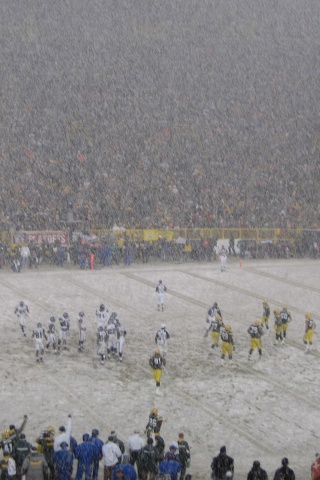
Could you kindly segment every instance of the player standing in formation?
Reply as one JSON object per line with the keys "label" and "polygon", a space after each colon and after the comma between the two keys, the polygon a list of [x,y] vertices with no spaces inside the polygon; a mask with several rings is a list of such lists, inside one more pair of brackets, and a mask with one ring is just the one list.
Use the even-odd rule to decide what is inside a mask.
{"label": "player standing in formation", "polygon": [[280,313],[280,309],[275,309],[273,313],[274,313],[274,326],[275,336],[275,340],[274,344],[276,345],[283,342],[282,331],[282,321]]}
{"label": "player standing in formation", "polygon": [[54,316],[52,316],[49,321],[47,333],[47,338],[46,351],[48,352],[51,344],[55,354],[57,353],[56,346],[56,329],[55,322],[56,320]]}
{"label": "player standing in formation", "polygon": [[265,299],[264,299],[262,304],[263,306],[263,310],[261,322],[263,328],[264,326],[268,331],[269,327],[268,322],[269,322],[270,314],[270,307],[268,301]]}
{"label": "player standing in formation", "polygon": [[79,312],[78,324],[79,332],[79,337],[78,350],[79,352],[83,352],[84,347],[84,343],[86,335],[86,330],[85,321],[84,319],[85,315],[83,311]]}
{"label": "player standing in formation", "polygon": [[97,326],[98,329],[101,325],[104,329],[105,328],[109,319],[110,315],[108,309],[107,310],[104,304],[101,304],[99,308],[99,309],[96,310]]}
{"label": "player standing in formation", "polygon": [[159,394],[160,392],[161,379],[163,371],[163,369],[166,365],[166,359],[161,354],[160,349],[156,349],[154,353],[150,358],[149,361],[149,365],[152,369],[153,377],[156,383],[156,393]]}
{"label": "player standing in formation", "polygon": [[167,287],[163,284],[162,280],[159,280],[159,282],[156,288],[156,290],[158,298],[157,310],[160,311],[160,308],[163,313],[164,309],[164,293],[167,291]]}
{"label": "player standing in formation", "polygon": [[68,313],[64,312],[62,316],[59,319],[60,328],[59,330],[58,349],[58,353],[60,353],[61,348],[61,344],[64,350],[68,350],[67,343],[67,337],[69,333],[70,325],[70,318]]}
{"label": "player standing in formation", "polygon": [[39,362],[43,362],[44,349],[44,345],[43,340],[47,340],[47,336],[46,335],[45,330],[41,323],[39,322],[36,327],[33,331],[32,336],[35,340],[36,358],[36,360],[39,364]]}
{"label": "player standing in formation", "polygon": [[310,352],[312,350],[313,340],[313,333],[316,327],[316,325],[311,313],[306,313],[305,316],[305,333],[303,339],[304,343],[306,347],[306,353]]}
{"label": "player standing in formation", "polygon": [[226,325],[221,331],[220,336],[222,342],[221,347],[221,365],[224,366],[224,360],[226,355],[228,355],[229,360],[229,364],[232,364],[233,352],[235,350],[233,334],[230,325]]}
{"label": "player standing in formation", "polygon": [[97,349],[97,353],[101,358],[101,364],[104,365],[107,346],[106,344],[107,338],[107,334],[105,330],[102,326],[98,326],[97,339],[97,344],[98,348]]}
{"label": "player standing in formation", "polygon": [[170,337],[170,335],[165,324],[162,324],[160,329],[157,332],[155,336],[155,342],[158,347],[160,350],[162,356],[165,356],[167,353],[168,345],[168,341]]}
{"label": "player standing in formation", "polygon": [[119,325],[117,329],[117,349],[119,357],[119,361],[122,362],[123,360],[123,350],[125,342],[125,338],[127,334],[127,332],[119,323]]}
{"label": "player standing in formation", "polygon": [[102,303],[96,313],[98,320],[97,343],[98,347],[97,352],[101,359],[101,364],[104,364],[106,357],[106,352],[108,360],[113,356],[117,358],[121,363],[123,360],[123,350],[125,342],[125,338],[127,333],[121,324],[116,312],[109,313],[109,312]]}
{"label": "player standing in formation", "polygon": [[284,306],[280,312],[280,315],[282,323],[282,344],[285,344],[285,340],[287,335],[287,331],[289,322],[291,322],[292,318],[291,314],[288,311],[286,306]]}
{"label": "player standing in formation", "polygon": [[261,336],[263,335],[263,327],[262,329],[259,319],[252,324],[250,326],[247,331],[251,338],[251,345],[248,356],[248,360],[252,360],[251,359],[252,354],[255,349],[258,349],[259,356],[259,360],[262,356]]}
{"label": "player standing in formation", "polygon": [[15,313],[19,321],[20,327],[24,336],[26,337],[26,319],[29,315],[30,313],[28,305],[23,301],[20,301],[18,305],[15,308]]}
{"label": "player standing in formation", "polygon": [[210,324],[209,325],[206,329],[205,336],[206,338],[211,330],[212,343],[211,346],[212,351],[215,347],[219,348],[219,344],[220,334],[221,328],[224,328],[224,323],[223,323],[221,315],[217,312],[213,317],[208,315],[206,322]]}

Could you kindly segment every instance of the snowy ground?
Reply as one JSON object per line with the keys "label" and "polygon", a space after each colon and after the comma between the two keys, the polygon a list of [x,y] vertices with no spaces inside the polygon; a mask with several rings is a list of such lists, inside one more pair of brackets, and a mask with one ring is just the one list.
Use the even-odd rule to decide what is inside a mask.
{"label": "snowy ground", "polygon": [[[297,479],[307,480],[315,452],[320,450],[319,425],[319,341],[315,334],[314,352],[306,356],[302,340],[305,312],[311,311],[317,321],[320,275],[319,262],[304,259],[277,261],[246,261],[241,269],[238,260],[229,263],[227,273],[221,273],[218,264],[178,264],[134,265],[130,268],[118,267],[93,271],[47,268],[15,274],[8,271],[0,274],[2,314],[1,319],[3,345],[0,355],[2,368],[1,403],[1,432],[11,423],[20,424],[25,413],[29,416],[26,432],[28,440],[33,441],[50,423],[58,427],[65,422],[68,412],[73,413],[73,434],[79,442],[83,433],[99,427],[102,439],[106,439],[111,430],[116,430],[119,438],[125,441],[135,428],[144,429],[150,409],[156,405],[166,419],[161,430],[167,446],[183,431],[192,448],[191,472],[194,480],[209,478],[211,460],[223,444],[227,445],[227,453],[235,458],[235,480],[245,479],[254,459],[259,459],[271,479],[283,456],[288,457]],[[255,355],[248,363],[249,336],[246,332],[251,321],[261,317],[262,301],[267,297],[272,309],[286,305],[294,318],[288,329],[287,346],[273,346],[273,330],[263,338],[263,359],[259,363]],[[102,367],[96,354],[94,312],[102,302],[118,314],[128,333],[123,364],[111,360]],[[40,321],[47,325],[50,315],[59,316],[66,310],[74,321],[69,339],[70,350],[58,356],[46,354],[43,365],[36,364],[30,330]],[[225,320],[233,326],[236,346],[234,366],[221,367],[218,351],[210,354],[210,337],[204,338],[206,310],[213,301],[218,302]],[[171,334],[166,370],[163,377],[161,397],[156,397],[154,383],[147,361],[154,348],[154,334],[163,321]],[[13,312],[15,305],[22,299],[28,303],[31,313],[27,339],[22,336]],[[87,330],[86,351],[81,355],[77,350],[77,336],[75,320],[80,309],[85,312]],[[157,313],[155,287],[160,277],[168,287],[165,313]]]}

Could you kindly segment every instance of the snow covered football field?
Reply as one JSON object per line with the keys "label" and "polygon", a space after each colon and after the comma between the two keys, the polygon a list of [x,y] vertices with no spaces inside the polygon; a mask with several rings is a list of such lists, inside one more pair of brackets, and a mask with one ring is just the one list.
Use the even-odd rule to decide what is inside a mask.
{"label": "snow covered football field", "polygon": [[[62,269],[41,266],[38,271],[26,270],[19,274],[1,270],[0,277],[2,314],[0,319],[2,344],[0,356],[2,369],[0,427],[2,432],[12,423],[19,426],[25,413],[29,418],[25,432],[30,443],[51,423],[57,428],[65,423],[69,412],[73,413],[73,434],[79,442],[83,434],[97,427],[104,441],[113,429],[124,442],[137,427],[143,432],[151,408],[156,405],[165,418],[161,432],[168,446],[182,430],[191,447],[192,460],[190,470],[194,480],[210,478],[210,462],[222,445],[227,445],[227,453],[235,459],[235,480],[245,479],[253,461],[259,459],[271,479],[283,456],[287,456],[298,480],[310,479],[310,466],[320,446],[319,394],[320,390],[319,362],[320,356],[319,336],[315,335],[313,352],[306,355],[303,340],[305,312],[312,312],[319,324],[320,269],[317,260],[245,261],[240,269],[238,259],[228,263],[227,273],[221,273],[218,263],[152,264],[114,267],[92,271],[83,271],[69,267]],[[123,364],[114,359],[101,366],[96,352],[95,310],[102,302],[117,313],[127,333]],[[249,336],[247,330],[251,322],[261,317],[263,298],[268,298],[271,310],[286,305],[293,318],[288,330],[288,340],[286,346],[275,346],[273,328],[263,338],[263,359],[258,361],[256,352],[248,363]],[[67,310],[72,319],[68,350],[57,356],[46,353],[43,364],[36,364],[31,331],[39,321],[47,326],[50,315],[58,317]],[[210,337],[204,338],[206,312],[215,300],[220,305],[225,323],[231,323],[235,339],[234,366],[220,367],[220,352],[210,353]],[[166,369],[162,379],[161,396],[157,396],[148,360],[155,348],[154,336],[161,323],[166,323],[171,336]],[[28,304],[31,312],[27,338],[23,338],[13,311],[20,299]],[[84,354],[77,351],[76,317],[82,309],[85,313],[87,336]],[[168,288],[165,312],[157,312],[155,287],[161,278]]]}

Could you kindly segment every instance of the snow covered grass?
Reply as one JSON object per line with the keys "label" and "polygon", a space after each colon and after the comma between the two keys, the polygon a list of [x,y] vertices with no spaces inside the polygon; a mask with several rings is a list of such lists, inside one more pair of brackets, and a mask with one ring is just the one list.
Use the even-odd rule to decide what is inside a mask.
{"label": "snow covered grass", "polygon": [[[104,441],[113,429],[124,442],[137,427],[143,432],[151,408],[156,405],[165,418],[161,432],[168,446],[182,430],[191,447],[192,460],[190,470],[195,479],[209,479],[211,461],[222,445],[227,445],[227,453],[235,459],[235,479],[245,479],[254,460],[259,460],[271,479],[283,456],[288,457],[297,479],[307,480],[315,452],[320,450],[318,411],[319,407],[319,342],[316,334],[313,352],[306,356],[302,339],[304,331],[304,314],[310,310],[319,321],[318,306],[320,272],[318,261],[303,260],[245,261],[240,269],[238,260],[230,260],[225,273],[221,273],[218,263],[135,265],[127,269],[122,266],[92,271],[83,271],[69,268],[57,270],[41,268],[37,271],[25,271],[20,274],[0,272],[2,313],[0,321],[3,343],[0,355],[2,368],[1,403],[1,432],[12,423],[19,425],[25,413],[29,418],[25,432],[30,443],[51,423],[57,428],[65,423],[69,412],[73,413],[73,434],[79,442],[83,434],[97,427]],[[256,351],[248,363],[249,337],[246,331],[251,321],[261,318],[263,298],[268,298],[272,310],[286,305],[294,318],[289,326],[287,345],[275,346],[273,328],[263,338],[263,359],[259,362]],[[116,311],[127,332],[123,364],[112,359],[102,366],[96,353],[96,337],[95,311],[102,302],[111,310]],[[36,363],[31,331],[39,321],[46,325],[51,315],[58,317],[67,310],[72,318],[68,351],[62,351],[61,355],[45,354],[43,365]],[[236,347],[233,366],[220,367],[220,351],[210,352],[210,337],[204,338],[206,310],[215,300],[219,303],[225,323],[232,325]],[[155,346],[154,336],[161,323],[165,323],[171,335],[166,369],[163,376],[160,396],[156,396],[154,382],[147,361]],[[30,307],[27,338],[22,337],[13,308],[23,299]],[[82,309],[85,313],[87,335],[84,353],[77,352],[78,338],[75,319]],[[157,296],[154,288],[161,277],[168,288],[164,313],[156,311]]]}

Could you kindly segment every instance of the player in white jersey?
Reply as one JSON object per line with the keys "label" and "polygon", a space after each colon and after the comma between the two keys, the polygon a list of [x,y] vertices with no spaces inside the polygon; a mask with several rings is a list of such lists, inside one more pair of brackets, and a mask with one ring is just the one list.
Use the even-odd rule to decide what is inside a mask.
{"label": "player in white jersey", "polygon": [[56,352],[56,329],[55,322],[56,320],[54,316],[51,316],[49,322],[47,332],[47,339],[46,350],[48,351],[51,344],[52,346],[55,354]]}
{"label": "player in white jersey", "polygon": [[33,330],[32,337],[33,338],[35,339],[36,359],[37,362],[43,362],[44,346],[43,339],[47,340],[47,336],[46,335],[45,330],[41,323],[38,323],[36,328]]}
{"label": "player in white jersey", "polygon": [[117,340],[116,329],[115,325],[112,320],[109,320],[106,328],[107,338],[107,351],[108,359],[110,359],[112,354],[117,352]]}
{"label": "player in white jersey", "polygon": [[162,356],[164,356],[167,354],[168,344],[168,340],[170,336],[169,332],[168,332],[165,324],[162,324],[160,329],[157,332],[155,336],[155,342],[158,347],[160,350]]}
{"label": "player in white jersey", "polygon": [[86,336],[86,329],[84,317],[85,315],[83,311],[79,312],[78,324],[79,332],[79,337],[78,350],[79,352],[83,352],[84,347],[84,343]]}
{"label": "player in white jersey", "polygon": [[105,330],[104,330],[102,326],[101,325],[98,329],[97,338],[97,347],[98,345],[97,352],[97,356],[98,354],[101,358],[101,363],[103,366],[105,359],[105,355],[107,346],[106,344],[107,338],[107,334]]}
{"label": "player in white jersey", "polygon": [[15,313],[19,321],[20,326],[23,334],[26,338],[26,319],[29,315],[30,312],[28,306],[28,305],[24,303],[26,302],[20,301],[18,305],[15,308]]}
{"label": "player in white jersey", "polygon": [[156,290],[158,298],[157,310],[160,311],[160,308],[163,312],[164,310],[164,294],[167,290],[167,287],[163,284],[162,280],[159,280],[159,282],[156,288]]}
{"label": "player in white jersey", "polygon": [[117,349],[119,357],[119,361],[122,362],[123,358],[123,349],[125,342],[125,338],[127,333],[125,329],[120,325],[119,328],[116,329],[117,333]]}
{"label": "player in white jersey", "polygon": [[223,244],[219,252],[220,259],[221,265],[221,272],[225,272],[226,270],[227,258],[228,252],[225,246]]}
{"label": "player in white jersey", "polygon": [[101,304],[99,308],[99,309],[96,310],[97,327],[98,329],[101,325],[104,329],[105,328],[110,317],[110,315],[109,311],[105,306],[104,304]]}
{"label": "player in white jersey", "polygon": [[58,347],[58,351],[60,354],[61,344],[63,348],[63,349],[67,351],[67,337],[69,332],[70,324],[70,318],[68,313],[64,311],[63,316],[59,318],[60,327],[59,332]]}

